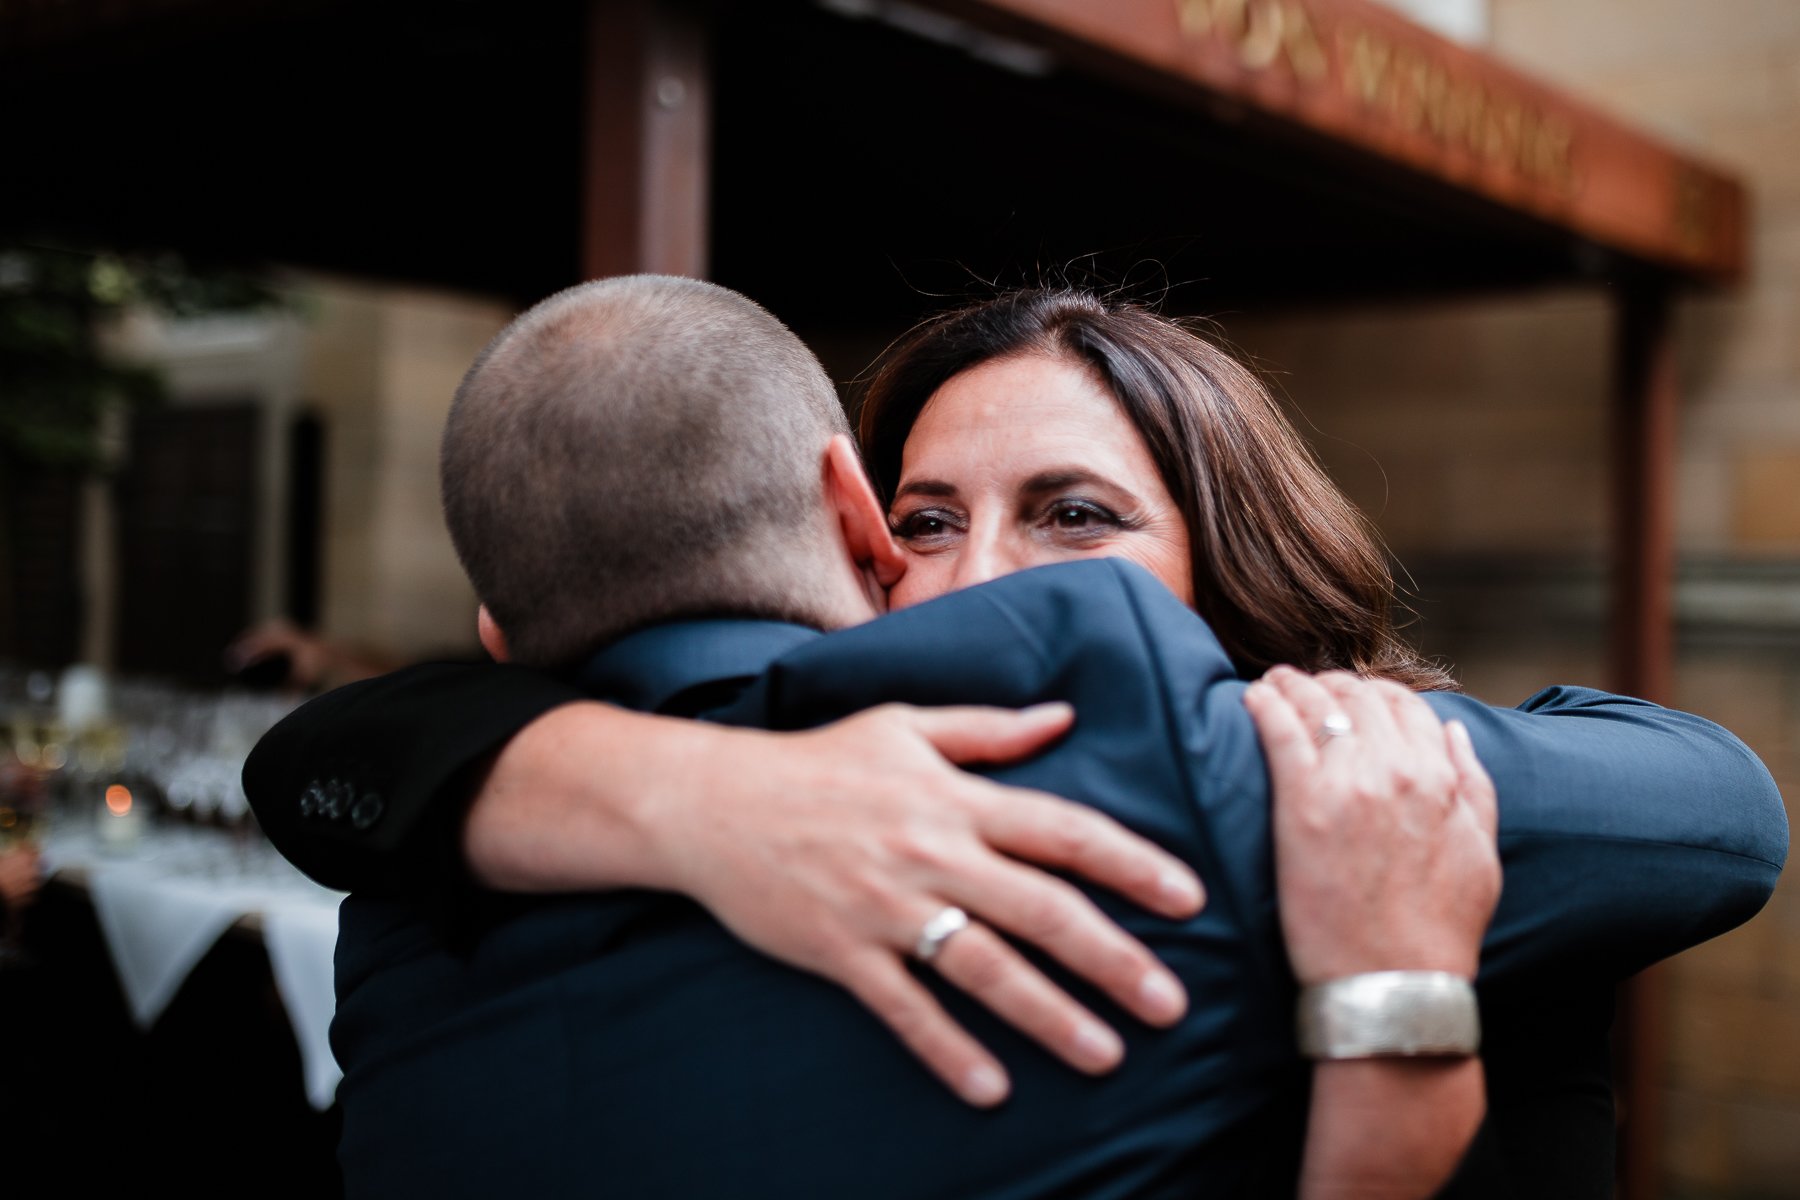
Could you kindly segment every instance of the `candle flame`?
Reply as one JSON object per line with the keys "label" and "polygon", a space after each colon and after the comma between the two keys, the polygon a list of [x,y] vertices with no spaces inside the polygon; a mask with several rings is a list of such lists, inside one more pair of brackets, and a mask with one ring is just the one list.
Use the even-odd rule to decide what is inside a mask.
{"label": "candle flame", "polygon": [[116,815],[124,816],[130,812],[132,805],[132,797],[128,788],[122,785],[115,784],[107,788],[105,794],[105,804],[109,811]]}

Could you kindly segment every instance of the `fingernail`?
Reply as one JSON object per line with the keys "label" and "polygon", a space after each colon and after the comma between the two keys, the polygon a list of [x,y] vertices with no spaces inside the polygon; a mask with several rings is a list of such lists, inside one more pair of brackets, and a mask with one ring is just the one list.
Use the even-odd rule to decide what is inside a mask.
{"label": "fingernail", "polygon": [[1159,880],[1159,896],[1168,909],[1182,915],[1190,915],[1199,910],[1204,901],[1204,894],[1197,880],[1184,872],[1168,871],[1162,874]]}
{"label": "fingernail", "polygon": [[1003,1101],[1008,1093],[1008,1082],[1004,1074],[995,1067],[984,1065],[970,1070],[964,1077],[963,1095],[969,1103],[982,1107],[990,1107]]}
{"label": "fingernail", "polygon": [[1082,1064],[1092,1069],[1109,1069],[1122,1058],[1124,1050],[1123,1044],[1117,1034],[1109,1028],[1094,1022],[1083,1022],[1077,1029],[1073,1045],[1074,1057]]}
{"label": "fingernail", "polygon": [[1023,716],[1033,719],[1049,720],[1053,718],[1061,719],[1073,714],[1073,708],[1068,702],[1055,701],[1033,705],[1021,710]]}
{"label": "fingernail", "polygon": [[1186,1007],[1185,993],[1174,979],[1160,972],[1151,972],[1140,986],[1140,1006],[1150,1019],[1157,1022],[1172,1022],[1182,1015]]}

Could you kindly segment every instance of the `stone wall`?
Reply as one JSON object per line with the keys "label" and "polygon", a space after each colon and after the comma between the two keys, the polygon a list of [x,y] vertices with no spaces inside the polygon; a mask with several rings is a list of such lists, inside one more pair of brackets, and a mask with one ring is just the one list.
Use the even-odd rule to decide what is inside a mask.
{"label": "stone wall", "polygon": [[326,431],[321,629],[329,635],[405,658],[474,648],[475,599],[449,543],[438,504],[437,449],[455,387],[481,347],[514,315],[505,305],[482,298],[367,283],[314,279],[302,285],[309,317],[304,338],[301,395],[324,416]]}

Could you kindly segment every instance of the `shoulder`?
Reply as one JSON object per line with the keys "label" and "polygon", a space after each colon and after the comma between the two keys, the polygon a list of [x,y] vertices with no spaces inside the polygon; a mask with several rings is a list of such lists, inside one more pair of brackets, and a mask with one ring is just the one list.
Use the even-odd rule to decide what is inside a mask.
{"label": "shoulder", "polygon": [[824,688],[838,711],[894,700],[918,704],[977,703],[1024,705],[1062,691],[1080,677],[1128,673],[1147,678],[1172,667],[1197,681],[1230,676],[1230,664],[1208,627],[1147,572],[1117,559],[1101,559],[1026,570],[831,634],[779,659],[769,679],[787,706]]}

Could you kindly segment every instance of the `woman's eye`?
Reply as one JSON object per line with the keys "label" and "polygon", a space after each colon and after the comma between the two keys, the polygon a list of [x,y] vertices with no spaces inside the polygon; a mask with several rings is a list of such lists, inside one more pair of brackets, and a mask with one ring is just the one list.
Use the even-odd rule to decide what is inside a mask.
{"label": "woman's eye", "polygon": [[1060,528],[1080,528],[1085,526],[1096,516],[1090,510],[1080,506],[1066,505],[1056,509],[1053,514],[1053,519]]}
{"label": "woman's eye", "polygon": [[1045,514],[1046,523],[1057,531],[1078,534],[1100,534],[1122,525],[1121,519],[1111,511],[1097,504],[1087,501],[1061,501],[1049,506]]}
{"label": "woman's eye", "polygon": [[943,536],[953,531],[954,527],[945,514],[930,510],[923,510],[893,519],[892,530],[895,536],[903,540],[924,540]]}

